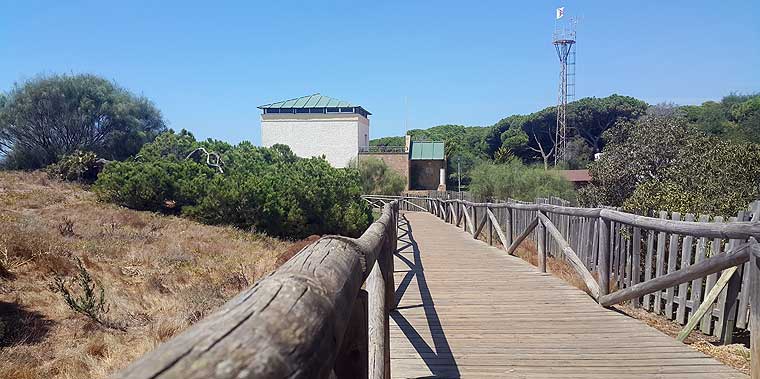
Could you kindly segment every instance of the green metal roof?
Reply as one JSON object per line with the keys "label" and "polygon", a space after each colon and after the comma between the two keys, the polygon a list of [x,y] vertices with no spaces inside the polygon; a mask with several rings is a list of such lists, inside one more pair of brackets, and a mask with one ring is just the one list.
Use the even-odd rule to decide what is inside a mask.
{"label": "green metal roof", "polygon": [[410,160],[441,160],[445,159],[444,146],[444,142],[424,141],[411,141],[411,145],[409,154]]}
{"label": "green metal roof", "polygon": [[363,107],[343,101],[316,93],[317,94],[310,95],[288,100],[258,106],[259,109],[283,109],[306,108],[359,108],[368,113]]}

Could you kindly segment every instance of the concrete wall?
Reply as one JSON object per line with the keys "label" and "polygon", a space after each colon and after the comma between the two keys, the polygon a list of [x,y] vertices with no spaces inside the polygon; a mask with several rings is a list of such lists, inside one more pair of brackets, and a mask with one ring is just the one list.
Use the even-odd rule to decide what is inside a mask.
{"label": "concrete wall", "polygon": [[409,188],[409,166],[408,153],[361,153],[359,156],[359,160],[360,164],[363,159],[374,158],[384,161],[389,168],[403,176],[405,180],[405,190]]}
{"label": "concrete wall", "polygon": [[324,155],[332,166],[341,168],[346,167],[350,160],[357,157],[359,146],[365,146],[365,140],[369,140],[369,120],[362,115],[352,114],[261,114],[262,138],[262,145],[268,147],[278,143],[288,145],[297,156],[308,157]]}
{"label": "concrete wall", "polygon": [[414,190],[437,190],[439,185],[440,169],[446,167],[446,160],[412,160],[410,163],[410,170],[412,174],[410,178],[409,189]]}

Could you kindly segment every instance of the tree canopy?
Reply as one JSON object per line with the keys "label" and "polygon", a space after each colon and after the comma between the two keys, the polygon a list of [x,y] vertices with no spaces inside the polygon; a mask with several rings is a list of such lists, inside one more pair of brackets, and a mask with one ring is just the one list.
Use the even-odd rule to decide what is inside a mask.
{"label": "tree canopy", "polygon": [[723,98],[720,102],[709,101],[697,106],[685,106],[681,107],[685,117],[689,123],[707,134],[739,142],[745,142],[760,143],[760,94],[744,95],[733,94]]}
{"label": "tree canopy", "polygon": [[0,153],[5,154],[4,165],[9,168],[32,169],[43,167],[78,150],[95,152],[98,156],[111,160],[121,160],[137,153],[144,144],[166,129],[161,113],[148,99],[134,95],[110,81],[93,75],[55,75],[37,78],[15,86],[9,93],[0,97]]}
{"label": "tree canopy", "polygon": [[599,160],[591,164],[592,184],[579,192],[579,199],[583,205],[602,205],[623,206],[628,210],[646,212],[661,210],[731,216],[760,196],[760,145],[723,139],[705,134],[681,117],[645,116],[633,122],[626,122],[608,132],[605,137],[609,142]]}

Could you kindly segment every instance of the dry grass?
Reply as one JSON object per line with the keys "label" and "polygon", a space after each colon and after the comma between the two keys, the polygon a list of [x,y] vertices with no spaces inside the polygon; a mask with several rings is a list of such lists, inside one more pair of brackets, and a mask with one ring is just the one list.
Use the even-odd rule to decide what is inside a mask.
{"label": "dry grass", "polygon": [[[718,345],[719,341],[716,337],[703,334],[698,331],[693,331],[684,342],[696,350],[713,357],[721,362],[746,374],[750,374],[750,360],[749,349],[742,344]],[[626,303],[612,307],[617,311],[642,321],[663,333],[675,338],[683,326],[660,315],[648,312],[640,308],[634,308]],[[567,282],[567,283],[588,293],[589,292],[584,282],[571,266],[563,260],[551,257],[547,257],[547,271]],[[537,249],[534,242],[525,240],[514,254],[534,266],[538,265]],[[615,281],[611,279],[611,291],[616,291]]]}
{"label": "dry grass", "polygon": [[[78,186],[51,181],[42,173],[0,172],[0,362],[0,377],[10,379],[33,378],[103,378],[205,316],[213,309],[276,267],[278,258],[291,250],[291,243],[230,228],[206,226],[183,219],[130,210],[96,202],[93,195]],[[80,258],[93,277],[103,285],[110,309],[105,318],[127,331],[103,327],[70,310],[59,295],[50,290],[49,284],[55,275],[71,275],[74,269],[75,258]]]}

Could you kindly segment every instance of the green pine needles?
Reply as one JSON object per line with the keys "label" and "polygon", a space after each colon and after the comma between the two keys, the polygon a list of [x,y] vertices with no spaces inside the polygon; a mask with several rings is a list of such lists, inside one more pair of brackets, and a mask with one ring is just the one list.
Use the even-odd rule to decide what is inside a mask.
{"label": "green pine needles", "polygon": [[[76,259],[78,273],[73,278],[65,279],[60,276],[56,276],[51,286],[52,291],[61,294],[69,308],[76,312],[86,316],[93,321],[104,326],[111,327],[110,323],[105,321],[104,316],[109,311],[109,307],[106,302],[104,288],[100,283],[94,280],[79,258]],[[78,286],[78,290],[74,289]]]}

